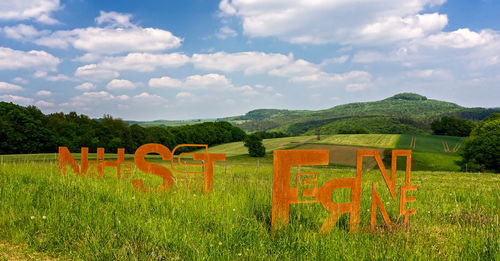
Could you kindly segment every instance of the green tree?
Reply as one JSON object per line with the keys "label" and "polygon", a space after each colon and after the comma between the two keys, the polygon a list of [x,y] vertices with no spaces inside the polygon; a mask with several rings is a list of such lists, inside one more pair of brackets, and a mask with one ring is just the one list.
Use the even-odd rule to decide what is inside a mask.
{"label": "green tree", "polygon": [[470,133],[475,126],[475,123],[472,121],[466,121],[462,119],[458,118],[454,116],[445,116],[440,119],[434,120],[431,124],[431,129],[435,135],[442,135],[455,136],[464,137],[469,136]]}
{"label": "green tree", "polygon": [[477,127],[473,129],[470,136],[465,140],[462,155],[463,159],[459,163],[462,169],[462,170],[483,171],[489,171],[500,172],[500,113],[496,113],[490,115],[479,123]]}
{"label": "green tree", "polygon": [[248,147],[249,155],[252,157],[263,157],[265,154],[265,148],[262,143],[262,140],[260,136],[255,134],[250,134],[252,135],[248,135],[244,142],[244,147]]}

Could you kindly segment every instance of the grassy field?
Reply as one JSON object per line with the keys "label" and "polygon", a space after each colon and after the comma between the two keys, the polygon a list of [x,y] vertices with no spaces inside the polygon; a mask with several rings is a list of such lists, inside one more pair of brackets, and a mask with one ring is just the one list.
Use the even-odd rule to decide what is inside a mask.
{"label": "grassy field", "polygon": [[397,134],[339,134],[323,137],[318,141],[314,141],[314,143],[319,143],[339,145],[364,146],[368,147],[383,148],[396,148],[398,142],[401,135]]}
{"label": "grassy field", "polygon": [[[499,227],[500,195],[500,175],[470,173],[413,171],[411,181],[419,190],[408,194],[417,198],[416,202],[408,204],[407,208],[417,208],[417,214],[410,217],[410,227],[404,229],[399,212],[399,199],[392,200],[378,171],[367,171],[363,173],[361,212],[361,231],[355,235],[348,232],[348,215],[342,216],[337,227],[327,236],[317,233],[328,212],[319,204],[299,204],[291,206],[289,230],[270,235],[272,201],[272,163],[268,157],[261,161],[258,172],[254,160],[241,156],[229,158],[227,163],[216,163],[213,193],[205,194],[176,189],[163,193],[140,193],[133,190],[129,179],[117,179],[113,168],[107,168],[104,179],[82,178],[70,173],[62,178],[58,172],[52,154],[34,156],[38,161],[22,160],[6,157],[0,165],[0,251],[5,250],[0,259],[12,257],[9,253],[16,253],[16,247],[23,246],[22,255],[90,260],[141,259],[211,259],[258,259],[273,260],[294,259],[347,260],[372,259],[426,260],[431,259],[500,260],[500,231]],[[393,223],[393,230],[385,229],[381,216],[377,218],[378,228],[374,233],[368,232],[371,188],[374,183]],[[318,171],[320,185],[327,179],[354,176],[354,170],[326,167],[306,168],[301,171]],[[144,178],[147,186],[157,186],[160,180],[154,176],[136,172],[133,178]],[[350,191],[342,189],[332,194],[336,202],[348,202]],[[403,172],[398,172],[397,186],[403,183]]]}
{"label": "grassy field", "polygon": [[[440,153],[444,153],[452,155],[456,155],[461,152],[462,146],[464,139],[463,137],[442,136],[432,135],[408,135],[404,134],[406,135],[402,135],[397,144],[397,149],[410,149],[417,152]],[[409,145],[413,144],[411,143],[412,137],[415,137],[414,147]],[[445,145],[450,150],[445,152]]]}
{"label": "grassy field", "polygon": [[[293,137],[289,137],[270,139],[264,139],[262,144],[266,147],[266,152],[271,152],[277,149],[285,149],[289,147],[294,146],[299,143],[307,141],[314,138],[316,136],[297,136]],[[243,155],[248,154],[248,148],[244,146],[243,142],[231,142],[233,143],[228,143],[215,146],[209,148],[209,153],[226,153],[226,156],[230,157],[231,156]]]}

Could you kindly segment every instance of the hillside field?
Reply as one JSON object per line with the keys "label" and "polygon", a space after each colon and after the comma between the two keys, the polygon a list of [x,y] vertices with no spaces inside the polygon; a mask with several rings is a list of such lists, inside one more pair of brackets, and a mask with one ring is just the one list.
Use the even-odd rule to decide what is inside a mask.
{"label": "hillside field", "polygon": [[[236,161],[216,162],[214,177],[214,188],[210,195],[177,189],[167,192],[141,193],[133,190],[129,179],[117,179],[115,168],[106,168],[104,178],[78,177],[70,172],[65,176],[59,175],[54,154],[30,156],[2,157],[0,168],[0,260],[15,256],[47,258],[97,260],[136,259],[196,260],[259,259],[272,260],[295,259],[318,259],[322,260],[343,259],[375,259],[422,260],[437,259],[500,260],[500,176],[496,174],[412,171],[411,183],[418,186],[418,190],[407,195],[416,197],[417,201],[407,204],[407,208],[415,208],[418,212],[410,217],[410,226],[405,228],[399,215],[399,196],[392,200],[379,171],[364,171],[362,182],[361,227],[357,234],[348,233],[348,214],[343,215],[335,228],[327,236],[317,233],[328,213],[319,203],[291,205],[289,230],[281,230],[273,235],[270,231],[272,200],[272,161],[262,160],[258,171],[254,160],[240,155]],[[369,232],[371,183],[376,186],[393,226],[390,230],[384,226],[381,216],[377,216],[378,227],[374,233]],[[351,169],[338,169],[330,167],[303,167],[302,172],[318,172],[318,186],[330,178],[352,177],[355,171]],[[147,186],[158,186],[160,178],[137,171],[132,178],[143,178]],[[337,202],[349,202],[349,191],[342,189],[333,193],[332,199]],[[397,186],[404,184],[404,171],[397,172]],[[292,167],[292,175],[298,170]]]}

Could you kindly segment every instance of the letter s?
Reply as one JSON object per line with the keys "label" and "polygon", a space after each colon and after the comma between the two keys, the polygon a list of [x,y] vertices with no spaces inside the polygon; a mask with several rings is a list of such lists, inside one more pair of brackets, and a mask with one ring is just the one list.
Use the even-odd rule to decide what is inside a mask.
{"label": "letter s", "polygon": [[[149,143],[151,144],[145,144],[138,148],[135,153],[134,158],[135,164],[137,168],[147,173],[155,175],[161,177],[164,181],[158,189],[159,191],[167,190],[171,188],[173,184],[173,176],[169,169],[163,166],[145,161],[145,156],[150,153],[157,153],[161,155],[163,160],[172,160],[173,156],[170,150],[166,146],[159,144]],[[145,186],[142,179],[135,179],[131,181],[134,189],[146,192],[147,191],[153,190]]]}

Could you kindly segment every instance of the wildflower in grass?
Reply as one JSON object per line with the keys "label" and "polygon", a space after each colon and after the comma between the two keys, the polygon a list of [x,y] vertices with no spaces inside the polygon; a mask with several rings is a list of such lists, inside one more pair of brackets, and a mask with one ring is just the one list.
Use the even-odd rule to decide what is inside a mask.
{"label": "wildflower in grass", "polygon": [[31,216],[32,221],[34,218],[35,220],[35,216]]}
{"label": "wildflower in grass", "polygon": [[238,253],[238,256],[241,256],[242,254],[243,253]]}
{"label": "wildflower in grass", "polygon": [[218,245],[219,244],[220,247],[222,244],[223,243],[219,241]]}
{"label": "wildflower in grass", "polygon": [[132,200],[135,200],[135,196],[134,197],[133,195]]}
{"label": "wildflower in grass", "polygon": [[237,209],[233,208],[233,212],[237,211],[235,210]]}
{"label": "wildflower in grass", "polygon": [[44,219],[45,221],[46,217],[45,215],[41,217],[43,218],[41,219]]}

